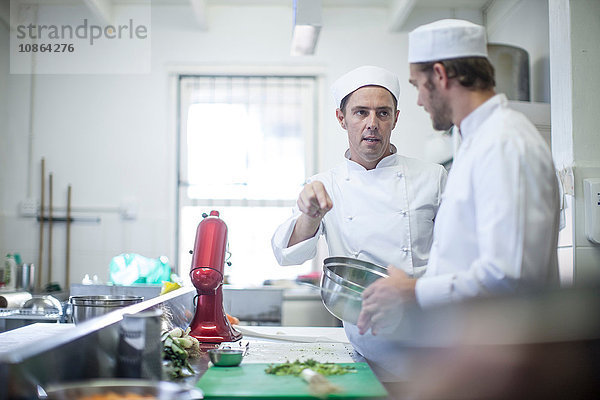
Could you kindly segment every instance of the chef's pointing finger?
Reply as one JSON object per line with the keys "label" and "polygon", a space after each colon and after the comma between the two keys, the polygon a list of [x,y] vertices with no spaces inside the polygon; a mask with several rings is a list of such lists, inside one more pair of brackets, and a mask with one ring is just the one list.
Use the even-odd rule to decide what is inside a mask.
{"label": "chef's pointing finger", "polygon": [[332,208],[332,202],[322,182],[316,180],[313,184],[313,188],[315,196],[318,202],[318,206],[319,206],[321,210],[328,211]]}
{"label": "chef's pointing finger", "polygon": [[319,203],[320,208],[325,211],[329,211],[332,207],[332,202],[327,192],[323,191],[322,193],[317,193],[318,197]]}

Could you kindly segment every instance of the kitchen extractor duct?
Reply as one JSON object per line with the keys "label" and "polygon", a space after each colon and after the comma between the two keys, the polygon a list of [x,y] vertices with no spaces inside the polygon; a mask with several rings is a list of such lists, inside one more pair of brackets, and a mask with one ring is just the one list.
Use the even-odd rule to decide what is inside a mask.
{"label": "kitchen extractor duct", "polygon": [[505,93],[509,100],[530,101],[529,57],[527,51],[518,47],[502,44],[488,44],[488,57],[495,70],[496,90],[501,93]]}
{"label": "kitchen extractor duct", "polygon": [[291,55],[295,56],[302,55],[313,55],[315,50],[322,23],[322,0],[293,0],[293,4],[294,20],[291,47]]}

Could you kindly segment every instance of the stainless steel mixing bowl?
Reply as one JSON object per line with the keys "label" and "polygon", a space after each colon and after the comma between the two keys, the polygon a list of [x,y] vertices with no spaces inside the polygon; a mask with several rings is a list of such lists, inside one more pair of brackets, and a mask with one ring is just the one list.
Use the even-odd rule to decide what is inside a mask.
{"label": "stainless steel mixing bowl", "polygon": [[32,313],[37,314],[56,314],[63,315],[63,308],[59,300],[49,294],[44,296],[37,296],[33,297],[25,302],[22,307],[24,309],[31,310]]}
{"label": "stainless steel mixing bowl", "polygon": [[72,306],[72,313],[73,321],[75,324],[103,315],[115,310],[121,308],[143,301],[143,297],[138,296],[116,295],[101,295],[97,296],[71,296],[69,301]]}
{"label": "stainless steel mixing bowl", "polygon": [[354,324],[357,323],[362,305],[362,300],[361,296],[364,289],[377,280],[388,276],[386,268],[377,265],[366,261],[343,257],[331,257],[324,260],[323,273],[321,283],[321,298],[327,310],[338,319]]}
{"label": "stainless steel mixing bowl", "polygon": [[93,396],[99,396],[103,395],[107,398],[131,398],[135,395],[158,400],[169,400],[174,399],[181,400],[202,399],[203,395],[202,391],[196,388],[191,388],[179,383],[130,379],[97,379],[93,380],[51,385],[46,388],[38,387],[38,398],[46,400],[75,400],[81,398],[89,398]]}
{"label": "stainless steel mixing bowl", "polygon": [[244,350],[240,349],[232,349],[221,348],[217,349],[213,349],[207,350],[211,361],[215,366],[222,367],[227,367],[238,366],[242,361],[244,354]]}

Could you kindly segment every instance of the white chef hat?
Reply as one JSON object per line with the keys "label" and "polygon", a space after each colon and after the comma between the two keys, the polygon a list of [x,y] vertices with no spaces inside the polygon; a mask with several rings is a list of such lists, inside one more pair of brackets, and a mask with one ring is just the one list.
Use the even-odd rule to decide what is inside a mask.
{"label": "white chef hat", "polygon": [[332,87],[332,92],[338,108],[341,104],[342,99],[359,88],[372,85],[380,86],[386,88],[395,98],[397,102],[399,100],[400,88],[398,77],[393,73],[383,68],[374,66],[361,66],[347,73],[336,80]]}
{"label": "white chef hat", "polygon": [[467,21],[454,19],[446,19],[420,26],[409,33],[409,44],[408,59],[409,63],[429,62],[449,59],[469,57],[487,57],[487,45],[484,27]]}

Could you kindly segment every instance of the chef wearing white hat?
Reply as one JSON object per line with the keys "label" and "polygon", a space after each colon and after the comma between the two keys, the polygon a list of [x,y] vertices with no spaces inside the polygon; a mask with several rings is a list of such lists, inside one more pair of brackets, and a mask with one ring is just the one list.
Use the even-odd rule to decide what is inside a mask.
{"label": "chef wearing white hat", "polygon": [[363,294],[363,306],[358,323],[361,332],[381,328],[387,321],[381,318],[400,301],[416,301],[422,308],[482,296],[503,294],[552,286],[558,284],[557,241],[559,221],[559,202],[557,180],[549,148],[532,123],[523,115],[509,108],[505,95],[494,93],[494,70],[487,57],[484,27],[466,21],[442,20],[417,28],[409,34],[410,81],[418,90],[418,104],[428,112],[436,129],[445,130],[454,125],[459,128],[462,141],[452,167],[434,229],[434,240],[425,275],[417,280],[392,268],[391,277],[374,283]]}
{"label": "chef wearing white hat", "polygon": [[[398,117],[397,105],[400,92],[397,75],[379,67],[362,65],[339,78],[332,87],[337,109],[336,117],[341,127],[347,131],[349,146],[343,162],[334,168],[309,178],[300,194],[292,217],[279,226],[271,240],[274,253],[280,265],[298,265],[316,256],[318,239],[322,234],[326,238],[330,256],[352,257],[382,265],[392,264],[412,277],[419,277],[424,273],[432,241],[433,226],[447,174],[442,166],[402,156],[389,141]],[[385,372],[397,365],[390,343],[382,338],[359,335],[355,325],[345,324],[347,334],[357,351],[382,369],[380,376],[385,379]],[[390,371],[390,379],[394,379],[394,371]]]}

